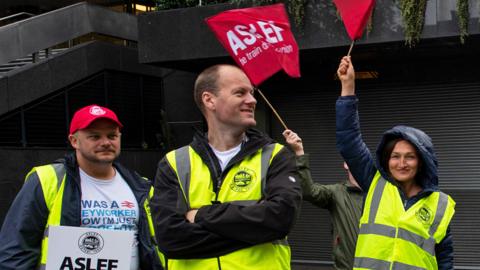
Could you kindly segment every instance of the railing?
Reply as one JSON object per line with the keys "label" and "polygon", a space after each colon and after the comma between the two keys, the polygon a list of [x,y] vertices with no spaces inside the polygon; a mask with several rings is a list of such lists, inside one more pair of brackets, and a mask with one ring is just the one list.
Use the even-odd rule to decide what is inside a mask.
{"label": "railing", "polygon": [[34,14],[26,12],[21,12],[19,13],[18,13],[7,16],[0,18],[0,26],[2,26],[13,22],[13,20],[17,20],[19,18],[20,18],[19,20],[23,20],[25,16],[26,17],[31,17],[35,16]]}
{"label": "railing", "polygon": [[57,45],[74,39],[90,33],[95,33],[118,38],[129,41],[137,41],[138,37],[137,18],[133,15],[117,12],[101,7],[82,2],[23,20],[0,27],[0,64],[8,63],[14,60],[23,58],[28,55],[33,55],[34,59],[38,55],[34,55],[43,50],[48,50]]}
{"label": "railing", "polygon": [[54,55],[62,52],[69,48],[57,48],[55,49],[48,49],[37,52],[32,54],[25,57],[19,58],[8,63],[0,65],[0,75],[1,75],[9,71],[23,66],[29,64],[34,63],[39,61],[50,57]]}

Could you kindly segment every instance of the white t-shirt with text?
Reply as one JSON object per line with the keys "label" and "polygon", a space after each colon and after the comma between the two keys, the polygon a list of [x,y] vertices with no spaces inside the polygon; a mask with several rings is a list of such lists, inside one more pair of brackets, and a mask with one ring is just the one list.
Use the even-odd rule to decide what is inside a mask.
{"label": "white t-shirt with text", "polygon": [[81,203],[81,227],[86,227],[111,230],[117,230],[134,231],[134,239],[131,262],[131,270],[139,270],[138,244],[138,232],[139,206],[135,197],[132,191],[121,175],[116,171],[115,176],[111,179],[104,180],[92,177],[80,169],[81,187],[82,192]]}

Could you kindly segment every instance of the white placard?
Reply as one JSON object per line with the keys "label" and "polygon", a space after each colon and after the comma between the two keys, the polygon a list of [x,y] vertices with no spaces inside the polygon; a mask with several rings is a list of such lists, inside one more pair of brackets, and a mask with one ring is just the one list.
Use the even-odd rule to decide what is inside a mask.
{"label": "white placard", "polygon": [[48,254],[47,259],[46,270],[72,270],[76,269],[83,270],[130,270],[130,264],[132,252],[133,236],[133,231],[108,230],[80,227],[58,226],[53,226],[49,228]]}

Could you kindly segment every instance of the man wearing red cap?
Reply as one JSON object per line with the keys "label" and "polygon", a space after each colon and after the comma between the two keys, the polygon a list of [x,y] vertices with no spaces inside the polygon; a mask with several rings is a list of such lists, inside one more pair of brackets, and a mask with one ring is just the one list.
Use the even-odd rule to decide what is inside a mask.
{"label": "man wearing red cap", "polygon": [[17,269],[44,269],[47,261],[48,231],[49,226],[68,226],[131,231],[135,232],[131,256],[131,270],[162,269],[159,254],[152,240],[154,235],[148,224],[150,213],[146,202],[151,187],[150,182],[144,179],[134,172],[127,169],[115,161],[121,151],[121,135],[120,130],[123,126],[114,112],[107,108],[96,105],[90,105],[77,111],[71,122],[69,140],[75,152],[54,163],[33,168],[26,178],[24,185],[14,201],[7,215],[0,234],[0,270]]}

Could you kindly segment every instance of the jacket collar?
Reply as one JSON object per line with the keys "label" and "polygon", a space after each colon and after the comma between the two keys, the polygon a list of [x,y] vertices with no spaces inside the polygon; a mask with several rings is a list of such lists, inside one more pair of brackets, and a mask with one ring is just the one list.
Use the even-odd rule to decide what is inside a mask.
{"label": "jacket collar", "polygon": [[[210,170],[216,177],[220,177],[221,173],[220,165],[218,159],[209,145],[206,133],[202,132],[197,129],[195,131],[193,140],[190,145],[201,158]],[[231,164],[235,164],[237,161],[241,160],[245,157],[254,153],[259,149],[266,145],[274,142],[273,140],[261,132],[255,129],[247,129],[246,134],[247,138],[242,145],[240,152],[232,159],[225,169],[225,173],[228,170]]]}
{"label": "jacket collar", "polygon": [[[128,169],[121,165],[118,161],[114,161],[113,165],[119,174],[120,173],[126,182],[132,190],[132,191],[139,202],[140,197],[143,197],[144,194],[148,193],[151,183],[149,180],[143,178],[135,172]],[[65,166],[66,170],[67,176],[74,181],[79,188],[81,187],[80,182],[80,177],[79,168],[76,157],[75,152],[73,152],[65,155],[64,159],[57,160],[56,163],[63,162]]]}

